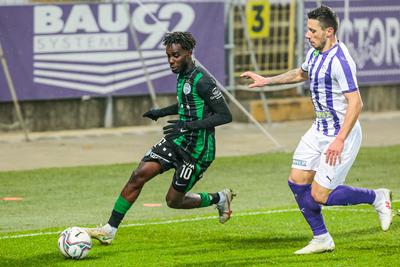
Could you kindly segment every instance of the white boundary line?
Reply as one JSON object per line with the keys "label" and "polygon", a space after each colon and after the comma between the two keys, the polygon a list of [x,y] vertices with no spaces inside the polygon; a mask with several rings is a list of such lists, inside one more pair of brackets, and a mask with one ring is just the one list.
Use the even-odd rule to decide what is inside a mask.
{"label": "white boundary line", "polygon": [[[206,220],[217,219],[217,216],[209,216],[205,217],[198,217],[185,219],[181,219],[161,221],[150,222],[121,225],[120,228],[131,227],[135,227],[153,225],[160,225],[180,223],[185,222],[202,221]],[[252,212],[239,213],[234,215],[234,217],[241,217],[262,215],[279,213],[298,212],[299,210],[297,207],[292,209],[272,210]],[[60,233],[61,231],[55,232],[40,232],[36,233],[15,235],[5,236],[0,236],[0,240],[5,239],[15,239],[19,238],[28,237],[48,235],[55,235]],[[323,207],[324,210],[340,211],[349,212],[353,212],[370,213],[374,211],[372,210],[358,209],[354,209],[339,207]],[[400,200],[394,200],[391,202],[400,202]]]}

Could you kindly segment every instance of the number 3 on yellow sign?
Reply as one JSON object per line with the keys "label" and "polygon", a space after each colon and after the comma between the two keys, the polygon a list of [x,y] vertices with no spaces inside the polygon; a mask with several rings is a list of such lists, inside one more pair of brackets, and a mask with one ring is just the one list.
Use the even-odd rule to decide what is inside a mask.
{"label": "number 3 on yellow sign", "polygon": [[248,0],[246,4],[246,9],[247,27],[250,38],[265,38],[269,37],[270,13],[270,5],[269,1],[265,0]]}

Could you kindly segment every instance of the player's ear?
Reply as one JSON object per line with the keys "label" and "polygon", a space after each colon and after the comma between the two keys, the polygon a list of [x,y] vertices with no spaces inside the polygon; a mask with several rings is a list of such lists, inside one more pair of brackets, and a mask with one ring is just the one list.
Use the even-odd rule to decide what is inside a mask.
{"label": "player's ear", "polygon": [[328,39],[330,37],[331,37],[335,35],[334,30],[334,28],[333,27],[328,27],[326,30]]}

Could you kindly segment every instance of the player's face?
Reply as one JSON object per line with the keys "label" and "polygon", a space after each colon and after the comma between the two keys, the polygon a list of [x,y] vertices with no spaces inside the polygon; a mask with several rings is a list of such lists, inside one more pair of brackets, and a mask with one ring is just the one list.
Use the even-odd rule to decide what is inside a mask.
{"label": "player's face", "polygon": [[188,69],[192,63],[192,52],[183,49],[180,44],[172,44],[171,46],[167,46],[166,49],[166,53],[168,58],[168,62],[172,71],[173,72],[177,74],[180,73],[185,73]]}
{"label": "player's face", "polygon": [[333,33],[333,28],[329,27],[325,29],[322,28],[319,21],[314,19],[309,19],[307,25],[308,30],[305,37],[309,40],[310,45],[314,48],[320,51],[324,52],[327,45],[327,39],[331,37]]}

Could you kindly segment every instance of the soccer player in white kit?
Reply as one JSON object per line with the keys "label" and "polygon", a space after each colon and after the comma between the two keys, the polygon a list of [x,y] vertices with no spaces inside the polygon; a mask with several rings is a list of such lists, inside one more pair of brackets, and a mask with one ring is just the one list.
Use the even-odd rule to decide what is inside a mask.
{"label": "soccer player in white kit", "polygon": [[308,13],[307,30],[306,36],[312,48],[308,51],[305,61],[301,67],[273,77],[263,77],[250,71],[242,73],[241,77],[251,78],[253,82],[249,87],[260,87],[265,85],[295,83],[309,79],[310,85],[310,91],[316,115],[314,123],[301,139],[294,153],[291,172],[288,181],[289,186],[293,193],[301,211],[313,233],[313,238],[307,246],[295,252],[295,254],[308,254],[335,250],[335,244],[325,225],[321,210],[321,204],[327,206],[365,204],[372,204],[378,213],[382,230],[388,230],[392,221],[391,202],[391,191],[383,188],[374,190],[352,187],[344,185],[345,178],[357,155],[361,144],[362,134],[358,118],[362,108],[362,102],[358,87],[356,76],[356,66],[345,45],[335,38],[339,23],[335,12],[327,6],[321,6]]}

